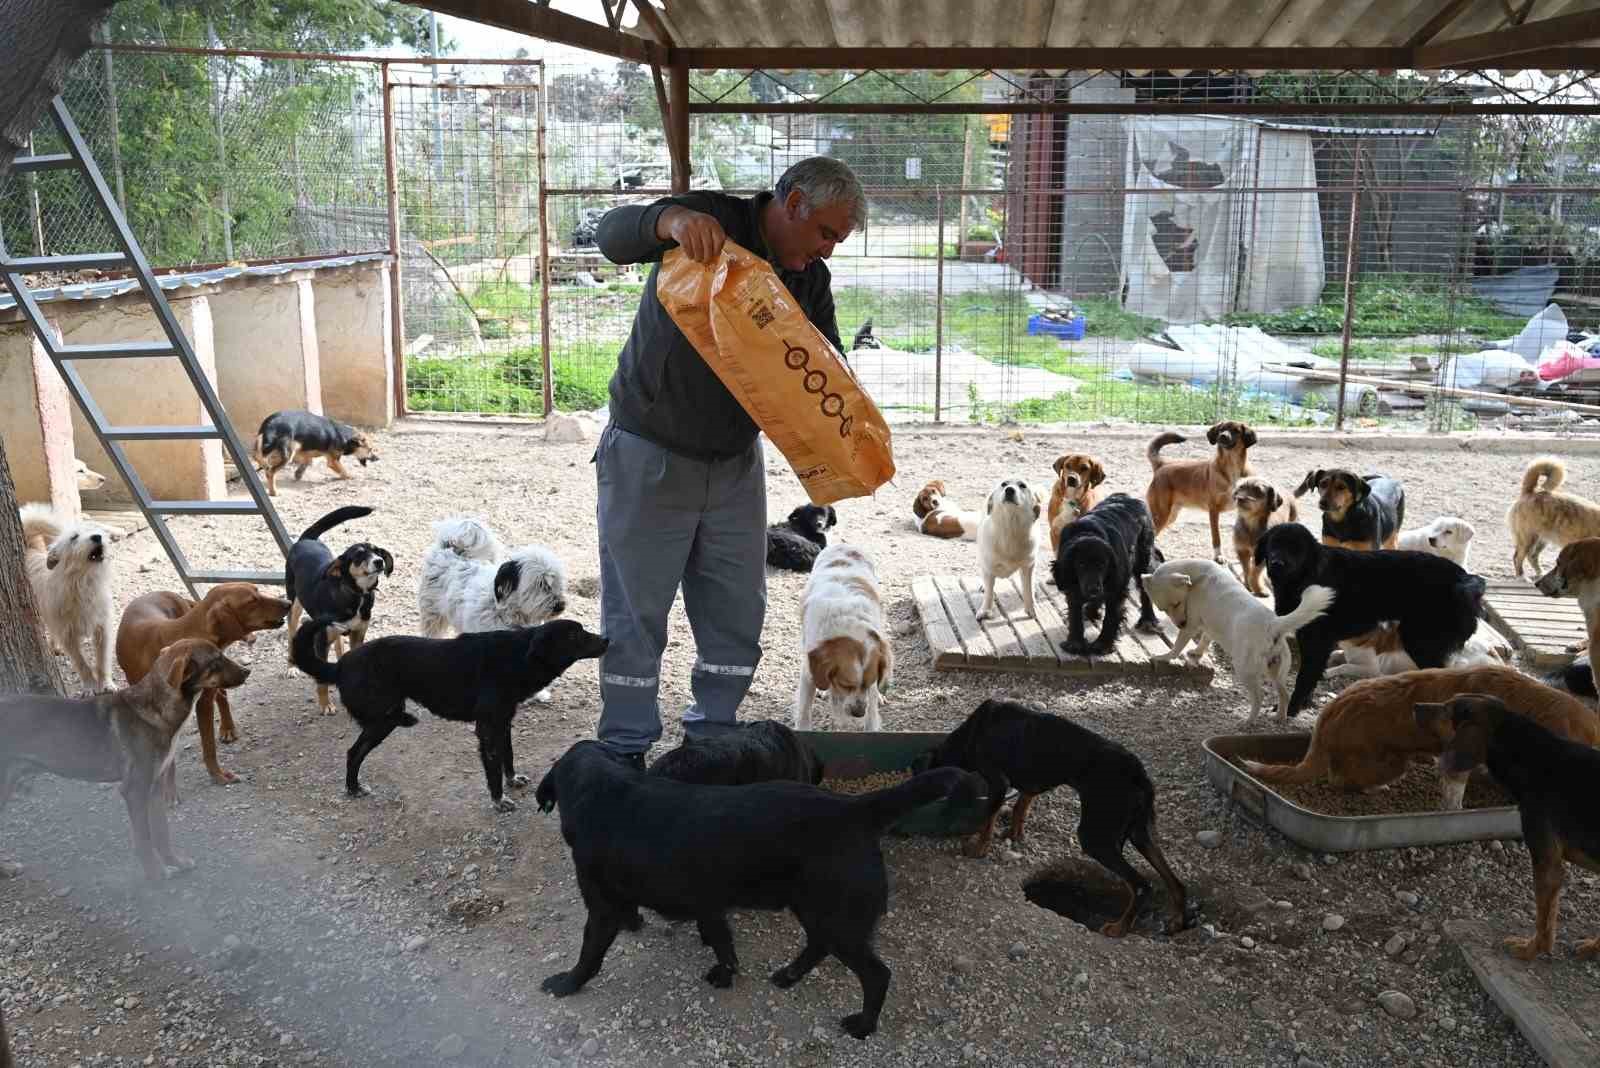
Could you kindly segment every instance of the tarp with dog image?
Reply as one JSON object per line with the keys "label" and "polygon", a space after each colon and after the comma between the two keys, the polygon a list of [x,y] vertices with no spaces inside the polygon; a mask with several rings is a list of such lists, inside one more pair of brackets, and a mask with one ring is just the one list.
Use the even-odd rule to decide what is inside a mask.
{"label": "tarp with dog image", "polygon": [[675,248],[664,255],[657,281],[658,298],[673,320],[754,421],[786,457],[814,505],[822,505],[871,494],[895,474],[888,424],[832,344],[818,331],[768,263],[730,240],[712,265],[699,264]]}

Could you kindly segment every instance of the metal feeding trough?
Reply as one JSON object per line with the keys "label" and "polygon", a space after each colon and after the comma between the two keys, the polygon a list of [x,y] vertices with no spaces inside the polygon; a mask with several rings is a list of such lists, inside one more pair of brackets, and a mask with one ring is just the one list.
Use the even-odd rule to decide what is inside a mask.
{"label": "metal feeding trough", "polygon": [[[796,731],[823,764],[824,779],[857,779],[874,773],[907,771],[915,759],[937,746],[947,735],[943,732],[868,732],[845,729],[838,731]],[[890,834],[940,837],[972,834],[979,830],[987,816],[987,801],[942,799],[912,810],[890,827]]]}
{"label": "metal feeding trough", "polygon": [[1218,791],[1258,821],[1305,847],[1322,853],[1424,846],[1496,839],[1521,839],[1520,817],[1516,806],[1359,816],[1336,816],[1315,812],[1293,803],[1231,761],[1243,758],[1265,763],[1295,763],[1304,756],[1310,741],[1310,733],[1258,735],[1227,735],[1210,737],[1203,742],[1207,776]]}

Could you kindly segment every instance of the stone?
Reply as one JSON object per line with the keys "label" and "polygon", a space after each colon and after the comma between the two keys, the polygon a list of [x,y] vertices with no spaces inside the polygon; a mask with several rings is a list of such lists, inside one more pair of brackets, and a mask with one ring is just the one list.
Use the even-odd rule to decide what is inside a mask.
{"label": "stone", "polygon": [[1294,877],[1302,881],[1310,881],[1312,878],[1313,870],[1310,864],[1302,862],[1291,865],[1291,872]]}
{"label": "stone", "polygon": [[970,957],[957,955],[952,961],[952,967],[954,971],[960,974],[969,974],[976,970],[976,961]]}
{"label": "stone", "polygon": [[475,881],[479,878],[480,872],[479,864],[468,864],[463,871],[462,878],[466,881]]}
{"label": "stone", "polygon": [[1074,986],[1080,988],[1088,986],[1090,978],[1087,972],[1079,972],[1074,975],[1072,982]]}
{"label": "stone", "polygon": [[1457,1026],[1457,1022],[1451,1017],[1441,1017],[1438,1022],[1440,1028],[1448,1032],[1454,1032]]}
{"label": "stone", "polygon": [[1245,936],[1240,939],[1240,945],[1247,950],[1251,950],[1255,948],[1256,944],[1255,940],[1249,936]]}
{"label": "stone", "polygon": [[583,1057],[593,1057],[599,1050],[599,1040],[595,1037],[591,1035],[582,1045],[579,1051],[579,1055]]}
{"label": "stone", "polygon": [[1323,918],[1322,925],[1323,929],[1330,932],[1338,931],[1345,925],[1346,921],[1344,917],[1336,913],[1329,913]]}
{"label": "stone", "polygon": [[445,1059],[453,1059],[461,1056],[466,1052],[467,1044],[464,1038],[458,1034],[453,1033],[446,1036],[437,1043],[435,1049],[436,1056]]}
{"label": "stone", "polygon": [[1393,1017],[1406,1020],[1414,1018],[1417,1014],[1417,1009],[1412,999],[1407,995],[1398,991],[1391,990],[1381,993],[1378,997],[1378,1001],[1381,1007]]}
{"label": "stone", "polygon": [[1386,955],[1393,957],[1403,951],[1408,943],[1408,940],[1403,933],[1395,933],[1385,944],[1383,948]]}
{"label": "stone", "polygon": [[1296,1062],[1296,1068],[1325,1068],[1320,1062],[1315,1061],[1308,1057],[1300,1056]]}
{"label": "stone", "polygon": [[24,869],[20,864],[8,862],[0,862],[0,880],[5,880],[17,878],[23,873]]}
{"label": "stone", "polygon": [[1012,944],[1008,951],[1008,955],[1012,960],[1017,961],[1024,959],[1028,953],[1026,945],[1020,941]]}
{"label": "stone", "polygon": [[416,952],[426,948],[429,944],[429,939],[425,936],[419,934],[408,939],[402,946],[403,951],[408,952]]}
{"label": "stone", "polygon": [[1401,890],[1403,891],[1396,891],[1395,896],[1400,903],[1408,907],[1415,907],[1419,904],[1420,898],[1415,892]]}
{"label": "stone", "polygon": [[590,421],[577,415],[556,412],[551,414],[545,422],[545,441],[555,444],[578,443],[588,440],[591,436]]}
{"label": "stone", "polygon": [[1203,847],[1209,849],[1215,849],[1221,846],[1222,840],[1222,836],[1220,832],[1216,830],[1204,830],[1196,833],[1196,840]]}

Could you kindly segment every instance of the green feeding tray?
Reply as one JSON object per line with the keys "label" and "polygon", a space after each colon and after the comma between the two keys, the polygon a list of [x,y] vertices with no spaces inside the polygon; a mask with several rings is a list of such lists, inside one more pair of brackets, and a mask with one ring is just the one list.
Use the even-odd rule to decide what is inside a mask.
{"label": "green feeding tray", "polygon": [[[824,779],[856,779],[875,773],[908,771],[913,760],[936,747],[946,736],[946,732],[870,732],[843,730],[840,731],[796,731],[822,763]],[[906,836],[916,835],[935,837],[959,836],[977,833],[988,816],[987,800],[961,801],[942,799],[912,810],[891,826],[890,833]]]}

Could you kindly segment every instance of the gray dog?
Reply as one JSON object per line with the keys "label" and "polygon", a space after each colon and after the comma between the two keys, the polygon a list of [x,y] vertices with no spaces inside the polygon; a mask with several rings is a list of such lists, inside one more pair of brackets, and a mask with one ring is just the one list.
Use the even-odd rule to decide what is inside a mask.
{"label": "gray dog", "polygon": [[232,689],[242,684],[251,673],[203,639],[183,639],[164,648],[149,673],[137,685],[89,699],[66,699],[52,696],[20,695],[0,698],[0,811],[23,777],[42,771],[86,782],[118,782],[129,814],[135,852],[150,880],[162,880],[170,868],[186,870],[195,862],[176,852],[171,842],[165,804],[158,785],[175,754],[177,736],[203,688]]}

